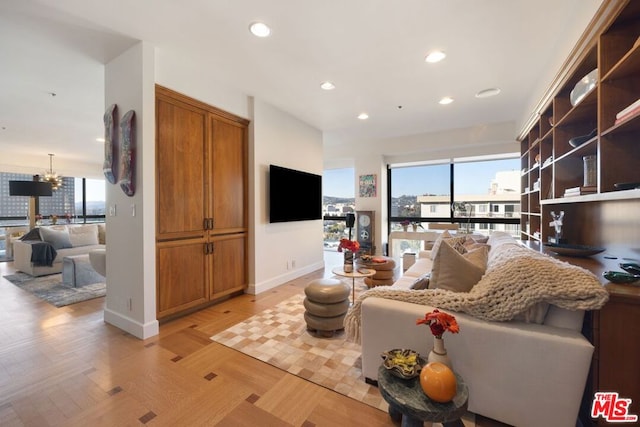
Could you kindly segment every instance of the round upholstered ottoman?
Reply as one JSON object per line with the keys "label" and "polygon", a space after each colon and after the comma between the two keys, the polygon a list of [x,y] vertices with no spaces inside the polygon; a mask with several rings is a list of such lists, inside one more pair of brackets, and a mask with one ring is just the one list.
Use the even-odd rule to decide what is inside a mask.
{"label": "round upholstered ottoman", "polygon": [[311,281],[305,288],[305,293],[304,306],[306,310],[304,316],[308,330],[315,331],[324,336],[331,335],[335,332],[344,328],[343,321],[349,307],[349,297],[351,289],[348,285],[337,279],[332,279],[324,278]]}
{"label": "round upholstered ottoman", "polygon": [[368,277],[363,280],[369,288],[377,286],[386,286],[394,284],[396,264],[394,259],[390,257],[380,256],[375,256],[366,261],[360,260],[358,262],[358,266],[377,271],[372,277]]}

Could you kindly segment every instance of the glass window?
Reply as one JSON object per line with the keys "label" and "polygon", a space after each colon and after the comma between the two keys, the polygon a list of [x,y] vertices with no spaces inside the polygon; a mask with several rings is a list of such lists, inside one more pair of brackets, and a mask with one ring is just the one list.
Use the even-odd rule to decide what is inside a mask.
{"label": "glass window", "polygon": [[29,196],[10,196],[9,191],[9,181],[30,181],[33,179],[32,175],[13,173],[6,173],[0,172],[0,219],[0,225],[6,226],[11,225],[23,225],[28,222],[27,220],[29,209]]}
{"label": "glass window", "polygon": [[[390,168],[391,178],[391,197],[390,216],[404,218],[404,223],[411,222],[411,217],[420,218],[448,218],[450,214],[450,164],[439,164]],[[392,231],[402,229],[402,219],[392,222]]]}
{"label": "glass window", "polygon": [[346,225],[345,218],[346,213],[355,213],[355,173],[353,168],[345,168],[341,169],[329,169],[323,171],[323,196],[324,238],[324,248],[327,250],[337,250],[340,238],[348,238],[348,229]]}
{"label": "glass window", "polygon": [[73,216],[74,212],[75,186],[75,178],[71,177],[63,177],[62,182],[62,186],[56,190],[54,190],[51,197],[39,197],[39,211],[42,216],[46,218],[56,218],[61,221],[69,215]]}
{"label": "glass window", "polygon": [[462,162],[454,162],[454,202],[463,207],[458,211],[456,216],[465,217],[487,217],[486,204],[491,206],[491,214],[505,212],[505,205],[511,206],[511,217],[519,208],[521,174],[519,168],[519,158]]}
{"label": "glass window", "polygon": [[[86,182],[87,213],[88,221],[104,222],[106,201],[105,180],[68,177],[63,177],[63,186],[57,190],[53,191],[52,196],[39,197],[37,206],[39,214],[43,217],[42,224],[49,225],[55,217],[55,222],[64,222],[68,221],[81,222],[85,221],[83,210],[83,181]],[[33,179],[33,175],[0,172],[0,226],[15,225],[23,225],[28,223],[29,196],[9,196],[9,180],[28,181]]]}
{"label": "glass window", "polygon": [[86,210],[87,222],[99,221],[101,222],[106,213],[106,195],[105,180],[90,179],[86,179]]}
{"label": "glass window", "polygon": [[[520,214],[520,156],[514,153],[513,157],[496,159],[457,159],[451,162],[427,165],[390,166],[390,193],[391,203],[389,207],[391,222],[391,231],[401,230],[403,225],[408,225],[414,222],[450,222],[459,223],[460,228],[468,232],[495,230],[513,231],[513,236],[519,238],[519,226],[516,222]],[[494,222],[482,224],[482,218],[504,218],[505,224]],[[513,227],[505,227],[506,223],[513,224]],[[452,186],[455,194],[450,194]]]}

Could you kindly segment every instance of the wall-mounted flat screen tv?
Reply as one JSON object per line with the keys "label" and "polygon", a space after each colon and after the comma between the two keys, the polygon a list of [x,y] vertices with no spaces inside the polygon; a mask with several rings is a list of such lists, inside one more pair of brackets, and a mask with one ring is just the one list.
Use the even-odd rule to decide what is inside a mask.
{"label": "wall-mounted flat screen tv", "polygon": [[269,221],[273,223],[297,221],[313,220],[322,219],[322,176],[274,165],[270,165],[269,174]]}

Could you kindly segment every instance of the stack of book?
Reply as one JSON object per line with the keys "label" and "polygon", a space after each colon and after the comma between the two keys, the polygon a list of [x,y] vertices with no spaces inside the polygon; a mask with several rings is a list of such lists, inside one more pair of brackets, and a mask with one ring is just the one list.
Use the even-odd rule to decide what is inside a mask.
{"label": "stack of book", "polygon": [[565,189],[564,196],[565,197],[578,196],[580,195],[593,194],[597,192],[597,187],[595,186],[580,186],[578,187],[574,187]]}
{"label": "stack of book", "polygon": [[640,111],[640,99],[639,99],[616,114],[616,118],[615,123],[616,125],[621,122],[639,113]]}

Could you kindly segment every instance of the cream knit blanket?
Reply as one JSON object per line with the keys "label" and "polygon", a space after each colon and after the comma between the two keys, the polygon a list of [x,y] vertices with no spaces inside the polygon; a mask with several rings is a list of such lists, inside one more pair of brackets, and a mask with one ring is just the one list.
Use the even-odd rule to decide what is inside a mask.
{"label": "cream knit blanket", "polygon": [[361,305],[363,300],[370,297],[384,298],[437,307],[442,309],[466,313],[480,319],[491,321],[508,321],[538,303],[544,302],[571,310],[591,310],[601,308],[608,299],[608,292],[592,273],[580,267],[563,262],[546,255],[533,251],[514,242],[501,244],[491,249],[486,271],[482,278],[468,293],[451,291],[442,289],[410,290],[378,287],[365,292],[357,299],[347,314],[344,322],[347,338],[351,341],[360,342],[361,322]]}

